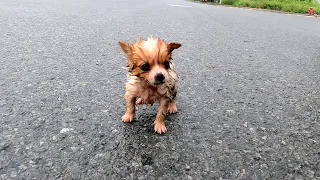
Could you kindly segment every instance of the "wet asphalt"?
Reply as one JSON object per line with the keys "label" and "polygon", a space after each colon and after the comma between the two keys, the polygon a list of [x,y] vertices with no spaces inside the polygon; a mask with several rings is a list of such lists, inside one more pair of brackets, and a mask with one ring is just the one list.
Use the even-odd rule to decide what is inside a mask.
{"label": "wet asphalt", "polygon": [[[180,0],[149,1],[145,0],[67,0],[5,0],[0,3],[0,179],[256,179],[320,179],[320,18],[208,5]],[[120,121],[124,111],[124,85],[126,81],[126,60],[118,45],[119,40],[131,42],[151,35],[169,41],[178,41],[183,45],[173,53],[173,58],[180,78],[177,102],[178,114],[168,115],[166,123],[168,131],[164,136],[154,133],[152,123],[155,117],[157,105],[138,107],[135,121],[128,125]]]}

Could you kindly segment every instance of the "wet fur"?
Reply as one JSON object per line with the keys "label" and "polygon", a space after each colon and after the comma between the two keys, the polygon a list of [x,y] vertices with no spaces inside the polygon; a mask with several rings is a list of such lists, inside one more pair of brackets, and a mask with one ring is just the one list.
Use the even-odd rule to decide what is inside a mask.
{"label": "wet fur", "polygon": [[[131,45],[125,42],[119,42],[121,49],[127,54],[128,60],[128,70],[129,68],[128,80],[126,87],[125,100],[126,98],[126,112],[121,119],[125,122],[129,122],[133,121],[135,113],[135,108],[136,104],[152,104],[156,102],[159,102],[156,118],[154,122],[154,130],[159,133],[165,133],[167,130],[165,126],[165,119],[168,112],[173,113],[177,112],[175,100],[177,93],[177,85],[178,77],[173,64],[171,56],[173,50],[179,48],[181,44],[174,42],[170,43],[166,43],[160,39],[148,38],[147,41],[141,40]],[[155,84],[155,76],[159,73],[163,74],[165,78],[164,83],[160,84]],[[144,63],[148,63],[150,66],[150,70],[146,72],[140,68]],[[164,65],[165,60],[169,62],[170,68],[166,69]]]}

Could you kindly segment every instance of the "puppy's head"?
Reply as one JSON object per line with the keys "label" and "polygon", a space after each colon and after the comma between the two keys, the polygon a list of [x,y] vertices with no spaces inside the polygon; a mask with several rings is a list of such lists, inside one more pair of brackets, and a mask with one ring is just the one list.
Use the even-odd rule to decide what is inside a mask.
{"label": "puppy's head", "polygon": [[152,85],[156,86],[165,83],[169,79],[168,75],[168,71],[172,68],[171,57],[173,50],[179,48],[182,44],[175,42],[166,43],[160,39],[148,38],[147,41],[141,40],[131,45],[125,42],[120,41],[119,44],[123,51],[127,54],[128,58],[128,65],[130,74],[147,80]]}

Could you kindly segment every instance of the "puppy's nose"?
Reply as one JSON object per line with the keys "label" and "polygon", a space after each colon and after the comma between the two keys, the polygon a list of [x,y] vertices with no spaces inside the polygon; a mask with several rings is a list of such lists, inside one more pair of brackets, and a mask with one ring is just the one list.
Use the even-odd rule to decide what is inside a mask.
{"label": "puppy's nose", "polygon": [[155,77],[156,81],[160,81],[160,82],[164,80],[165,78],[163,74],[162,73],[158,73]]}

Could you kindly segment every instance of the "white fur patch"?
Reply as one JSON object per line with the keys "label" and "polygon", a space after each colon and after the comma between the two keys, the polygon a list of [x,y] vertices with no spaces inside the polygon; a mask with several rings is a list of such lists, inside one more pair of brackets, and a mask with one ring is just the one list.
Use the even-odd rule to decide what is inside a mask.
{"label": "white fur patch", "polygon": [[150,52],[155,49],[157,49],[157,40],[152,38],[148,38],[148,40],[146,41],[144,41],[144,48],[146,49]]}

